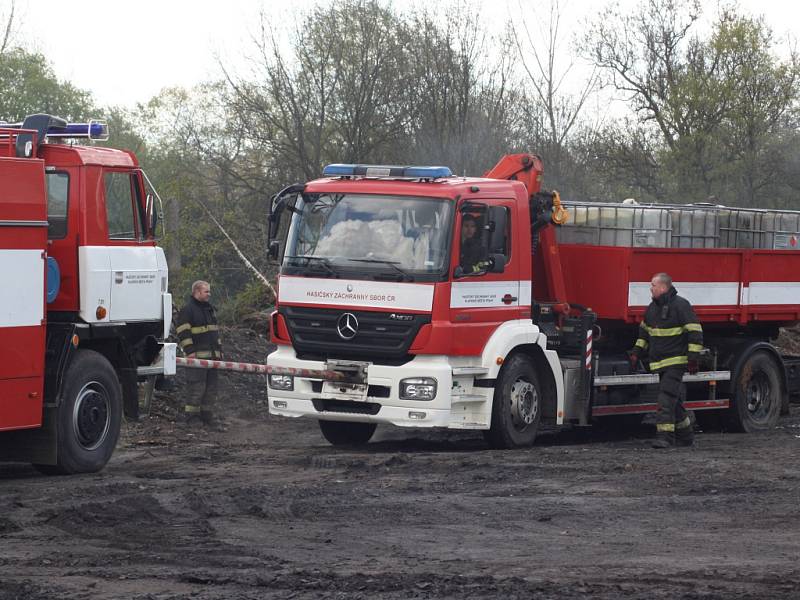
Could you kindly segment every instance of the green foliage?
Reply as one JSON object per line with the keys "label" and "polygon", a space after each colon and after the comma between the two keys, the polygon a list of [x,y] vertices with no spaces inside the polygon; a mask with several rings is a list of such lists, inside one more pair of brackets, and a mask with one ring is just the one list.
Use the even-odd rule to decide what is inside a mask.
{"label": "green foliage", "polygon": [[[716,17],[710,37],[696,32],[700,6],[695,2],[660,2],[650,0],[642,4],[638,12],[624,16],[608,10],[589,33],[588,49],[596,65],[606,73],[608,83],[629,95],[637,117],[634,133],[619,126],[606,138],[614,141],[609,145],[599,142],[606,156],[640,157],[623,165],[618,159],[608,173],[665,201],[702,201],[711,196],[725,204],[755,206],[792,204],[797,187],[781,174],[789,171],[796,152],[787,152],[786,139],[794,139],[798,123],[800,61],[793,52],[785,61],[776,56],[774,35],[764,22],[725,9]],[[644,146],[636,142],[650,131],[651,143]]]}
{"label": "green foliage", "polygon": [[0,54],[0,118],[9,122],[20,122],[29,114],[42,113],[51,114],[73,121],[83,120],[94,116],[95,107],[90,93],[80,89],[68,82],[59,81],[45,57],[41,54],[28,52],[22,49],[11,49]]}
{"label": "green foliage", "polygon": [[271,294],[261,282],[255,281],[250,281],[234,296],[220,304],[218,314],[220,322],[227,324],[235,324],[247,321],[253,321],[263,323],[274,304],[271,300]]}

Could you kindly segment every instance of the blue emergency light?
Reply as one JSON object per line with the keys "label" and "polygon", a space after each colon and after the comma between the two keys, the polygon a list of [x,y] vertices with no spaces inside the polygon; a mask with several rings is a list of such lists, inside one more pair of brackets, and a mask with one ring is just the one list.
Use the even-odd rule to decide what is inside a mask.
{"label": "blue emergency light", "polygon": [[[109,132],[107,122],[100,120],[91,120],[87,123],[66,123],[59,119],[50,117],[45,133],[47,137],[60,138],[89,139],[99,141],[106,141],[109,137]],[[37,128],[27,123],[7,124],[3,127],[20,129]]]}
{"label": "blue emergency light", "polygon": [[331,164],[324,167],[322,176],[329,177],[342,177],[349,178],[358,177],[391,178],[426,179],[433,179],[451,177],[452,173],[449,167],[441,166],[403,166],[381,165],[343,164]]}
{"label": "blue emergency light", "polygon": [[[108,127],[105,121],[91,120],[87,123],[68,123],[63,119],[47,114],[34,114],[27,116],[23,122],[4,126],[6,128],[23,130],[16,136],[15,151],[16,156],[22,158],[28,158],[37,154],[40,146],[44,143],[45,139],[50,137],[55,138],[88,139],[100,141],[108,140]],[[34,148],[34,135],[35,131],[36,144]]]}
{"label": "blue emergency light", "polygon": [[106,122],[97,120],[91,120],[87,123],[68,123],[63,127],[51,127],[47,129],[47,137],[68,138],[82,138],[100,141],[106,141],[109,137],[108,126]]}

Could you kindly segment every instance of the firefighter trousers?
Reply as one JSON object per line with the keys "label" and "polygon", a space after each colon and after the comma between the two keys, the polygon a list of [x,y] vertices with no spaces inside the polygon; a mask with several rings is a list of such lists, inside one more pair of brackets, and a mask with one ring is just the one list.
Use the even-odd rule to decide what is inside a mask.
{"label": "firefighter trousers", "polygon": [[683,405],[685,397],[685,387],[682,380],[685,369],[681,367],[672,367],[659,372],[659,379],[660,383],[658,399],[658,410],[656,416],[656,422],[657,430],[661,432],[673,432],[677,429],[685,429],[690,427],[690,421]]}
{"label": "firefighter trousers", "polygon": [[215,370],[192,369],[187,369],[187,376],[188,399],[184,409],[185,413],[190,414],[208,413],[212,412],[217,399],[218,385],[218,374]]}

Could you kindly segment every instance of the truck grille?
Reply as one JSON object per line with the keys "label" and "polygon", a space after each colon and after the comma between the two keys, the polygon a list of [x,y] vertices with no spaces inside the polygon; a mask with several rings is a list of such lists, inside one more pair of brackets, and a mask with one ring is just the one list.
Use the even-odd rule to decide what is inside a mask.
{"label": "truck grille", "polygon": [[[423,324],[430,323],[430,315],[410,315],[406,313],[386,312],[373,312],[337,309],[326,309],[285,306],[280,308],[280,313],[284,316],[294,347],[298,354],[306,354],[325,359],[329,357],[374,361],[376,359],[402,359],[408,354],[408,350]],[[346,313],[354,316],[358,324],[351,339],[343,339],[338,330],[340,321]],[[401,316],[410,320],[399,320],[391,315]]]}
{"label": "truck grille", "polygon": [[381,405],[376,403],[359,402],[335,400],[323,399],[313,399],[312,401],[315,408],[318,412],[330,412],[354,414],[362,414],[375,415],[379,413]]}

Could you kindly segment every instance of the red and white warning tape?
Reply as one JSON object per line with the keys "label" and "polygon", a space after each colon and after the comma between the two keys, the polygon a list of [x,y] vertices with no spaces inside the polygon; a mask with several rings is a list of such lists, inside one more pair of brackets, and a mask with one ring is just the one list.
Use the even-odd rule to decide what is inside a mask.
{"label": "red and white warning tape", "polygon": [[316,370],[300,368],[280,367],[249,363],[177,357],[175,362],[179,366],[196,369],[209,369],[250,373],[263,374],[289,375],[331,381],[346,381],[349,377],[341,372],[330,370]]}

